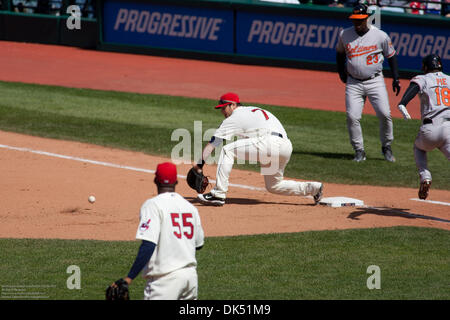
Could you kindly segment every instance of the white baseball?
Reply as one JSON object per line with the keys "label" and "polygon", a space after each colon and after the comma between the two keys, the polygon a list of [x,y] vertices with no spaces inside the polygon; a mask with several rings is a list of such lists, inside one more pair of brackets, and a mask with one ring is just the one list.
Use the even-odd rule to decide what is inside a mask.
{"label": "white baseball", "polygon": [[94,203],[96,200],[96,198],[92,195],[88,197],[88,201],[91,203]]}

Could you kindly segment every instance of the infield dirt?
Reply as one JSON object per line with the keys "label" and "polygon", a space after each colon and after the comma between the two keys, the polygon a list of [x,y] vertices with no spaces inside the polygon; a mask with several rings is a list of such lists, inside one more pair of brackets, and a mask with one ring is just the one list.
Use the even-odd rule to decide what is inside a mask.
{"label": "infield dirt", "polygon": [[[152,173],[115,168],[73,159],[80,158],[151,170],[155,170],[157,163],[170,159],[80,143],[47,139],[0,131],[0,144],[72,157],[66,159],[27,151],[0,148],[0,207],[0,238],[44,238],[122,240],[133,240],[139,219],[139,208],[146,199],[156,194]],[[233,65],[222,63],[163,58],[82,50],[77,48],[7,42],[0,42],[0,80],[111,90],[166,94],[215,99],[226,91],[237,91],[249,101],[270,104],[343,111],[343,87],[334,73],[266,67]],[[232,235],[396,226],[402,225],[440,228],[450,230],[450,208],[444,205],[410,200],[417,197],[417,189],[403,188],[345,185],[325,183],[324,197],[344,196],[363,200],[367,208],[314,206],[312,198],[276,196],[267,192],[231,187],[224,207],[205,207],[195,201],[196,195],[181,177],[176,190],[199,208],[206,236],[228,236]],[[264,188],[263,178],[256,172],[233,170],[230,182]],[[450,200],[450,190],[431,190],[429,200],[445,202]],[[215,166],[209,166],[205,169],[207,176],[215,177]],[[190,166],[178,165],[178,174],[185,175]],[[97,198],[94,204],[87,202],[90,194]],[[398,110],[392,110],[393,116],[400,117]],[[365,112],[374,113],[370,106]],[[323,94],[325,83],[328,94]],[[397,100],[390,92],[391,101]],[[413,104],[410,110],[419,110]],[[403,88],[408,82],[402,80]],[[412,116],[417,118],[418,114],[413,112]]]}

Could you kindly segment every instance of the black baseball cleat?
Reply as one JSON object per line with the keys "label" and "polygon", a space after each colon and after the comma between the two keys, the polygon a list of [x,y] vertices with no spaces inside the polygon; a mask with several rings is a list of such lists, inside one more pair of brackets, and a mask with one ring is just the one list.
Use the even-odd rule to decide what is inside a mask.
{"label": "black baseball cleat", "polygon": [[387,147],[382,147],[382,153],[385,159],[386,160],[390,162],[395,162],[396,160],[394,156],[393,155],[392,151],[391,146],[385,146]]}
{"label": "black baseball cleat", "polygon": [[358,162],[365,161],[366,159],[366,155],[364,150],[362,149],[358,150],[355,151],[355,156],[353,160],[353,161]]}
{"label": "black baseball cleat", "polygon": [[427,179],[426,179],[422,181],[420,185],[418,195],[420,199],[424,200],[427,198],[431,184],[431,180]]}
{"label": "black baseball cleat", "polygon": [[205,193],[207,194],[199,194],[197,197],[200,203],[210,206],[223,206],[225,203],[225,199],[222,199],[214,196],[210,193]]}
{"label": "black baseball cleat", "polygon": [[318,192],[313,196],[315,203],[316,206],[322,198],[323,194],[323,184],[321,184],[321,185]]}

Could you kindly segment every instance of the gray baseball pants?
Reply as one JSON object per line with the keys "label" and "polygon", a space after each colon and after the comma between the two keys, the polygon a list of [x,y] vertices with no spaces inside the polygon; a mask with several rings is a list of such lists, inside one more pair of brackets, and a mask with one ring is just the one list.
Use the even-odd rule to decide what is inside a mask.
{"label": "gray baseball pants", "polygon": [[368,98],[374,109],[379,120],[379,135],[382,146],[390,146],[393,140],[393,124],[390,112],[390,107],[384,77],[381,75],[372,79],[364,81],[357,80],[349,76],[346,85],[345,98],[346,104],[347,126],[351,144],[354,150],[363,150],[364,146],[362,130],[360,122],[366,98]]}
{"label": "gray baseball pants", "polygon": [[437,147],[445,156],[450,161],[450,112],[447,111],[431,120],[434,122],[427,124],[423,124],[420,128],[414,144],[414,155],[421,182],[425,180],[432,180],[431,172],[428,169],[427,152],[431,151]]}

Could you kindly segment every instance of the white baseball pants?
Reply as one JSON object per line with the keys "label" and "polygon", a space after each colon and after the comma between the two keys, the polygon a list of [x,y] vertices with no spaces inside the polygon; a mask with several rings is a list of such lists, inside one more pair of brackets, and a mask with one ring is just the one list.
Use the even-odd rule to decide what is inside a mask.
{"label": "white baseball pants", "polygon": [[360,81],[348,76],[345,94],[346,104],[347,126],[351,144],[354,150],[360,150],[364,149],[363,135],[360,122],[366,98],[368,98],[374,109],[379,120],[379,135],[381,143],[383,147],[391,145],[393,138],[393,124],[390,112],[390,107],[384,77],[381,75],[370,80]]}
{"label": "white baseball pants", "polygon": [[198,300],[198,279],[197,272],[195,267],[190,267],[188,268],[183,268],[172,272],[166,275],[158,277],[152,277],[148,279],[144,292],[144,300]]}
{"label": "white baseball pants", "polygon": [[260,137],[241,139],[223,146],[220,155],[216,175],[216,185],[211,191],[212,195],[225,200],[228,191],[229,183],[229,178],[235,159],[247,161],[251,164],[258,163],[261,165],[261,174],[264,176],[265,186],[268,191],[272,193],[284,195],[296,195],[300,196],[313,195],[317,193],[321,185],[319,182],[301,182],[290,180],[285,180],[283,177],[285,168],[291,156],[293,148],[289,139],[279,137],[272,135],[266,135]]}
{"label": "white baseball pants", "polygon": [[450,122],[446,115],[441,115],[433,119],[433,123],[427,124],[423,124],[420,128],[415,141],[414,148],[414,155],[421,182],[425,180],[432,180],[432,177],[427,165],[427,152],[431,151],[437,147],[445,156],[450,161]]}

